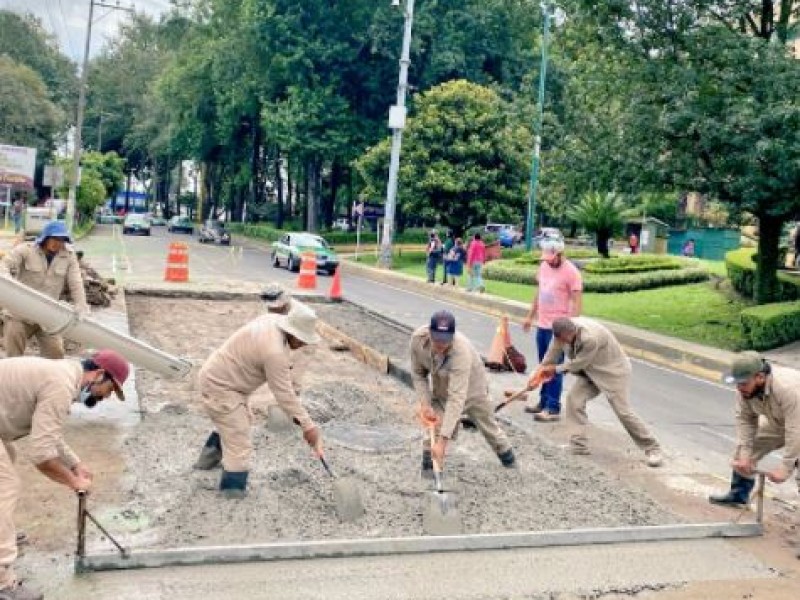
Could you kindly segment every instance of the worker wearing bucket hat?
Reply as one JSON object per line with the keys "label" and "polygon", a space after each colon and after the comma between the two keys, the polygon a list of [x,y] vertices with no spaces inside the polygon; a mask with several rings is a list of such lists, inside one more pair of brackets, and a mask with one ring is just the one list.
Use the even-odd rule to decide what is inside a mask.
{"label": "worker wearing bucket hat", "polygon": [[[80,267],[74,251],[66,245],[72,241],[64,222],[54,221],[47,224],[35,241],[17,245],[0,262],[0,275],[13,276],[20,282],[58,301],[66,287],[78,311],[82,313],[89,312]],[[7,357],[24,356],[28,339],[34,335],[37,339],[42,357],[60,359],[65,357],[62,336],[46,333],[38,324],[18,319],[12,315],[5,321],[4,334],[4,341]]]}
{"label": "worker wearing bucket hat", "polygon": [[17,357],[0,360],[0,380],[3,384],[0,388],[0,598],[12,600],[39,600],[43,595],[19,583],[12,566],[17,556],[17,538],[13,521],[13,513],[20,491],[20,482],[14,467],[16,441],[27,437],[26,454],[39,471],[50,479],[75,491],[88,491],[92,485],[92,474],[65,442],[61,433],[72,403],[78,402],[91,408],[114,393],[124,401],[122,388],[129,375],[129,364],[121,355],[111,350],[100,350],[82,361],[72,360],[49,360],[37,357]]}
{"label": "worker wearing bucket hat", "polygon": [[198,382],[204,408],[215,425],[215,430],[208,438],[195,467],[206,471],[222,464],[223,471],[220,483],[220,491],[228,498],[242,498],[245,494],[252,453],[250,395],[265,383],[269,386],[279,406],[302,430],[305,441],[313,448],[318,448],[321,442],[319,430],[295,394],[291,378],[290,351],[318,343],[320,338],[316,331],[316,314],[304,304],[294,301],[287,315],[266,314],[243,326],[209,357],[200,371]]}
{"label": "worker wearing bucket hat", "polygon": [[761,459],[773,451],[783,448],[783,459],[781,465],[767,473],[767,477],[776,484],[785,481],[795,472],[800,486],[800,472],[797,465],[800,460],[800,371],[772,364],[755,352],[742,352],[733,359],[730,372],[725,378],[725,382],[736,386],[737,394],[736,416],[738,437],[737,445],[732,463],[733,469],[730,489],[724,494],[713,495],[708,498],[712,503],[731,506],[742,506],[747,504],[753,487],[756,466]]}

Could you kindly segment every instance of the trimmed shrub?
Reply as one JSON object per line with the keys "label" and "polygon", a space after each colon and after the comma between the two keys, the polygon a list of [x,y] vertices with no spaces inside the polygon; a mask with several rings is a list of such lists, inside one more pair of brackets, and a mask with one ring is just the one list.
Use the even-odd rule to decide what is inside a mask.
{"label": "trimmed shrub", "polygon": [[[709,276],[706,270],[700,267],[687,267],[687,268],[659,270],[634,273],[619,273],[605,274],[583,273],[584,292],[609,293],[631,291],[700,282],[707,280]],[[532,263],[526,264],[519,264],[518,259],[495,261],[486,265],[483,272],[485,279],[518,284],[535,285],[536,265]]]}
{"label": "trimmed shrub", "polygon": [[[754,291],[756,268],[755,260],[756,248],[740,248],[740,249],[728,252],[725,256],[726,269],[733,288],[742,295],[749,298],[754,298]],[[778,278],[780,289],[780,300],[789,301],[800,299],[800,277],[795,277],[778,271]]]}
{"label": "trimmed shrub", "polygon": [[[599,258],[600,254],[596,250],[584,248],[566,248],[564,254],[569,259],[581,260],[582,259],[592,259]],[[514,260],[521,265],[530,265],[534,264],[538,265],[541,260],[541,250],[534,250],[530,252],[522,251]]]}
{"label": "trimmed shrub", "polygon": [[675,258],[662,256],[634,255],[632,256],[622,256],[594,261],[588,263],[584,266],[584,270],[588,273],[604,274],[619,273],[628,273],[680,269],[686,264]]}
{"label": "trimmed shrub", "polygon": [[800,302],[786,302],[782,303],[767,304],[744,309],[741,313],[741,320],[744,337],[747,347],[756,350],[765,350],[788,344],[800,339]]}

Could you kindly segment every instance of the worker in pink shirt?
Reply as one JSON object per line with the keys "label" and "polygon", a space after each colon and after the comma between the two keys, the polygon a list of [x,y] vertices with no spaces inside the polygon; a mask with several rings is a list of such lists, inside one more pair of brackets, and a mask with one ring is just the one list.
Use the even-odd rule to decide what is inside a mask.
{"label": "worker in pink shirt", "polygon": [[[529,311],[523,323],[524,332],[529,332],[535,319],[536,323],[536,331],[535,342],[540,363],[546,353],[553,337],[552,323],[558,318],[579,316],[582,308],[582,277],[575,265],[563,256],[564,246],[563,241],[553,240],[542,241],[542,258],[536,278],[538,286]],[[534,406],[526,406],[525,411],[534,414],[535,421],[552,422],[560,419],[563,374],[558,373],[540,388],[540,402]],[[558,364],[562,363],[564,359],[563,353],[559,356]]]}
{"label": "worker in pink shirt", "polygon": [[467,292],[475,291],[484,292],[485,290],[482,278],[482,269],[486,259],[486,248],[480,233],[475,233],[473,239],[470,243],[467,252],[468,281]]}

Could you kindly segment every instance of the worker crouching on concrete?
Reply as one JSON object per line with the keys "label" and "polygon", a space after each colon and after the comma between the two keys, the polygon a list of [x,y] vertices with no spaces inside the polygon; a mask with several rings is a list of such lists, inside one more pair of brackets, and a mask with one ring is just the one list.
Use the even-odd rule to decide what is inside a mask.
{"label": "worker crouching on concrete", "polygon": [[[41,234],[35,241],[21,244],[13,248],[0,263],[0,275],[11,275],[20,282],[58,301],[67,286],[78,311],[82,313],[89,311],[79,264],[74,251],[65,245],[72,241],[64,223],[54,221],[45,225]],[[41,357],[61,360],[65,356],[62,336],[45,333],[39,325],[16,318],[12,315],[5,320],[4,339],[6,355],[12,357],[24,355],[28,339],[35,335],[39,344]]]}
{"label": "worker crouching on concrete", "polygon": [[25,437],[29,437],[29,458],[39,471],[49,478],[75,491],[88,491],[92,484],[92,474],[65,442],[61,430],[74,401],[91,408],[114,392],[123,401],[122,387],[129,374],[129,365],[123,357],[111,350],[101,350],[85,360],[49,360],[37,357],[19,357],[0,360],[0,478],[0,600],[40,600],[43,595],[22,585],[16,578],[13,567],[17,554],[17,541],[13,519],[13,515],[20,489],[20,482],[13,465],[15,457],[14,442]]}
{"label": "worker crouching on concrete", "polygon": [[214,468],[221,463],[224,468],[219,488],[225,496],[231,498],[242,498],[245,494],[252,453],[250,394],[267,382],[278,404],[302,430],[305,441],[313,448],[320,448],[321,437],[318,429],[295,394],[292,383],[289,351],[320,341],[315,329],[317,317],[312,310],[299,302],[293,302],[288,315],[266,314],[252,321],[235,332],[205,363],[200,372],[198,384],[205,410],[214,423],[216,431],[210,435],[195,467],[206,470]]}
{"label": "worker crouching on concrete", "polygon": [[[566,420],[570,435],[570,450],[572,454],[583,455],[589,454],[587,431],[588,421],[586,410],[587,402],[601,394],[605,394],[612,409],[634,442],[645,451],[648,466],[657,467],[664,463],[659,443],[642,420],[633,411],[629,402],[631,367],[630,361],[619,343],[610,331],[597,321],[584,317],[560,317],[553,322],[553,339],[539,368],[547,375],[558,373],[571,373],[575,379],[566,399]],[[557,364],[563,351],[569,360],[563,364]]]}
{"label": "worker crouching on concrete", "polygon": [[424,437],[422,465],[423,476],[432,475],[432,458],[436,458],[438,465],[443,465],[449,442],[455,438],[463,412],[472,420],[505,467],[514,467],[515,457],[508,438],[496,421],[488,392],[488,385],[483,361],[476,350],[464,335],[456,331],[455,317],[449,311],[438,311],[431,317],[430,325],[421,327],[413,333],[410,348],[413,383],[424,410],[432,408],[440,418],[435,445],[431,449],[429,436]]}
{"label": "worker crouching on concrete", "polygon": [[[771,452],[783,448],[783,460],[780,466],[766,473],[767,478],[774,483],[783,483],[797,470],[800,457],[800,371],[773,365],[755,352],[743,352],[736,356],[726,381],[735,384],[738,393],[736,410],[737,432],[737,446],[732,464],[733,470],[730,489],[727,493],[709,496],[711,503],[732,506],[742,506],[747,504],[754,485],[755,470],[759,461]],[[800,470],[796,476],[800,487]]]}

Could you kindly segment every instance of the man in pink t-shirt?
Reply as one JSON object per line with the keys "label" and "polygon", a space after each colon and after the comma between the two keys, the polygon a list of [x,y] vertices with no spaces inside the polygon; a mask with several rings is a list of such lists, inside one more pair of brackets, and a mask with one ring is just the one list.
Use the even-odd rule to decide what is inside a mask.
{"label": "man in pink t-shirt", "polygon": [[[580,315],[582,307],[582,277],[576,266],[563,256],[564,244],[559,241],[544,241],[542,245],[542,259],[536,278],[538,287],[527,316],[523,323],[524,332],[529,332],[536,318],[536,332],[535,339],[539,361],[543,358],[553,337],[552,325],[554,320],[560,317],[572,317]],[[528,406],[525,410],[534,414],[535,420],[545,422],[557,421],[560,417],[561,404],[560,400],[564,376],[558,373],[555,377],[541,387],[539,404],[533,407]],[[563,353],[559,359],[559,365],[564,361]]]}

